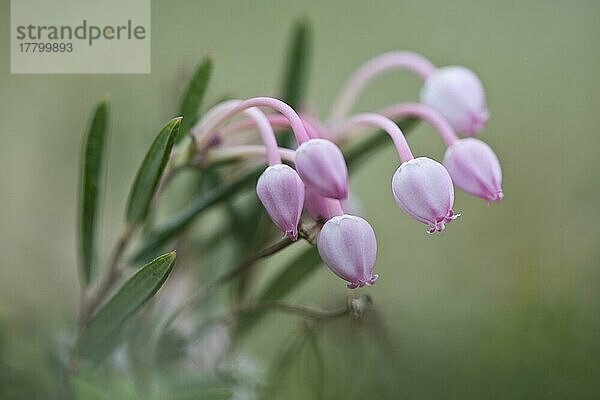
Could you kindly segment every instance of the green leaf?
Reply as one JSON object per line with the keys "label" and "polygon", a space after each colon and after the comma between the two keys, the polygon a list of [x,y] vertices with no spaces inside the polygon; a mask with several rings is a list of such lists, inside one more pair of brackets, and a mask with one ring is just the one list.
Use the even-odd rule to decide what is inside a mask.
{"label": "green leaf", "polygon": [[294,108],[298,107],[303,99],[308,81],[308,67],[310,59],[310,53],[311,35],[310,26],[306,18],[302,18],[296,21],[290,40],[289,48],[287,56],[287,63],[282,88],[282,92],[284,101]]}
{"label": "green leaf", "polygon": [[85,141],[82,154],[80,201],[79,208],[79,251],[81,275],[86,286],[92,279],[96,246],[96,221],[99,207],[102,171],[108,128],[109,102],[105,98],[96,107]]}
{"label": "green leaf", "polygon": [[[289,40],[288,50],[286,56],[286,63],[281,92],[284,101],[294,108],[298,108],[303,100],[308,84],[308,75],[310,58],[311,38],[311,33],[310,26],[306,18],[302,18],[297,20],[293,28],[291,36]],[[279,134],[277,139],[280,146],[287,147],[292,143],[293,135],[291,131]]]}
{"label": "green leaf", "polygon": [[136,225],[144,221],[148,214],[153,197],[155,193],[161,177],[167,165],[172,148],[174,144],[174,138],[177,134],[181,123],[182,117],[177,117],[167,123],[157,136],[146,155],[140,168],[137,173],[129,198],[126,216],[127,222],[132,225]]}
{"label": "green leaf", "polygon": [[189,83],[184,96],[182,99],[179,110],[184,119],[180,130],[178,134],[175,138],[175,143],[177,143],[184,137],[197,121],[198,112],[207,89],[208,83],[212,74],[213,66],[212,58],[206,56],[199,65]]}
{"label": "green leaf", "polygon": [[150,233],[134,256],[132,261],[135,263],[145,259],[157,248],[174,239],[179,235],[203,212],[222,201],[226,200],[240,191],[253,185],[264,170],[264,166],[259,168],[229,183],[222,185],[206,194],[200,196],[186,209],[171,219],[161,227]]}
{"label": "green leaf", "polygon": [[124,283],[121,287],[98,311],[84,329],[77,343],[77,350],[80,357],[100,359],[108,353],[100,351],[118,335],[125,321],[144,305],[161,287],[173,269],[176,257],[175,252],[170,252],[157,258],[143,267]]}

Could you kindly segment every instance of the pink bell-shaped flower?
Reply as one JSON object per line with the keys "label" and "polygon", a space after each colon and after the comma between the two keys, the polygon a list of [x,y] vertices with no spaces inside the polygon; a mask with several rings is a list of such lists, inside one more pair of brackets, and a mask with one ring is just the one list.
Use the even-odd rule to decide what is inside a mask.
{"label": "pink bell-shaped flower", "polygon": [[420,94],[421,103],[432,107],[446,118],[455,131],[460,132],[468,136],[474,136],[483,129],[489,117],[484,90],[481,82],[475,73],[465,67],[457,66],[440,67],[430,76],[426,80]]}
{"label": "pink bell-shaped flower", "polygon": [[294,169],[284,164],[275,164],[267,168],[259,178],[256,189],[258,196],[265,208],[267,212],[277,227],[283,231],[285,235],[295,241],[298,236],[298,226],[302,211],[305,193],[304,184]]}
{"label": "pink bell-shaped flower", "polygon": [[375,234],[369,223],[360,217],[348,215],[339,215],[330,219],[323,227],[319,235],[317,245],[320,256],[334,274],[347,281],[350,289],[358,288],[367,285],[372,285],[378,279],[378,275],[373,273],[373,268],[375,264],[377,251],[377,244]]}
{"label": "pink bell-shaped flower", "polygon": [[443,165],[431,159],[424,157],[418,157],[401,164],[395,173],[392,180],[392,191],[399,207],[415,219],[428,225],[430,233],[441,231],[445,228],[445,224],[457,218],[461,214],[454,214],[452,209],[454,200],[454,190],[452,180]]}
{"label": "pink bell-shaped flower", "polygon": [[498,202],[502,200],[503,194],[501,185],[502,179],[502,173],[499,161],[496,155],[489,145],[480,140],[473,138],[464,138],[456,141],[447,148],[444,159],[444,165],[448,171],[455,185],[466,192],[491,202],[493,201]]}
{"label": "pink bell-shaped flower", "polygon": [[333,142],[323,139],[311,139],[301,144],[296,151],[295,162],[298,173],[304,182],[313,188],[323,196],[338,199],[345,199],[348,195],[348,174],[347,167],[342,152]]}

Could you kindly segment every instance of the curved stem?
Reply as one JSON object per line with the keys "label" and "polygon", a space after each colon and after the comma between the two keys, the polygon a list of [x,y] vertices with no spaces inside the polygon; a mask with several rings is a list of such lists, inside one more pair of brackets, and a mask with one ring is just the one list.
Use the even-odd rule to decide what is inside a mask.
{"label": "curved stem", "polygon": [[372,303],[371,297],[367,295],[349,295],[346,299],[345,305],[334,309],[325,310],[301,305],[297,305],[274,301],[275,302],[265,302],[250,304],[231,309],[228,313],[205,320],[195,332],[201,334],[203,330],[212,325],[232,321],[246,314],[268,311],[276,311],[299,316],[314,320],[321,320],[332,319],[348,315],[352,316],[355,318],[360,318]]}
{"label": "curved stem", "polygon": [[[315,118],[305,115],[300,114],[305,130],[310,138],[316,138],[323,137],[325,129]],[[221,133],[225,136],[247,130],[253,128],[256,124],[254,121],[248,118],[230,124],[221,130]],[[267,114],[266,117],[273,128],[278,128],[282,130],[290,127],[290,121],[285,116],[278,114]]]}
{"label": "curved stem", "polygon": [[128,225],[118,240],[109,262],[106,273],[94,291],[90,295],[85,298],[80,310],[79,323],[80,328],[84,327],[89,321],[98,307],[102,303],[122,274],[123,270],[120,261],[134,232],[134,226]]}
{"label": "curved stem", "polygon": [[[242,145],[238,146],[231,146],[212,150],[206,157],[200,159],[200,164],[204,166],[213,163],[217,163],[231,159],[253,157],[265,157],[267,154],[267,150],[264,146],[258,145]],[[276,148],[280,157],[285,160],[293,163],[295,159],[295,151],[290,149],[280,148]]]}
{"label": "curved stem", "polygon": [[432,108],[419,103],[403,103],[390,106],[377,112],[377,113],[385,116],[391,119],[395,119],[401,117],[416,117],[424,120],[430,124],[437,131],[444,142],[448,146],[452,145],[458,138],[457,134],[447,120],[438,112]]}
{"label": "curved stem", "polygon": [[[268,118],[259,108],[248,108],[237,112],[242,112],[248,117],[248,121],[257,127],[261,135],[262,141],[266,149],[267,158],[269,165],[281,164],[281,157],[277,148],[277,144],[274,131]],[[206,114],[204,122],[209,125],[213,120],[218,120],[222,115],[226,115],[237,107],[243,102],[240,100],[231,100],[222,103],[214,107],[211,111]],[[225,135],[235,133],[235,131],[223,130],[220,134]],[[210,135],[210,130],[205,130],[203,134],[207,137]],[[200,126],[198,132],[202,133]]]}
{"label": "curved stem", "polygon": [[290,106],[278,99],[267,97],[258,97],[236,102],[234,107],[223,103],[214,108],[220,108],[214,112],[214,109],[191,130],[196,139],[196,143],[199,148],[204,148],[211,138],[210,134],[229,118],[240,112],[253,107],[266,107],[274,109],[284,115],[289,121],[296,138],[297,143],[300,144],[310,139],[301,119],[298,115]]}
{"label": "curved stem", "polygon": [[295,305],[279,302],[265,302],[263,303],[259,303],[251,304],[232,309],[228,315],[217,317],[214,321],[226,321],[230,319],[236,318],[242,315],[271,310],[278,311],[289,314],[293,314],[312,319],[326,319],[339,317],[349,314],[352,310],[348,302],[345,306],[334,309],[325,310],[299,305]]}
{"label": "curved stem", "polygon": [[[224,127],[221,131],[224,135],[227,135],[244,131],[254,128],[256,124],[253,120],[247,118],[241,120],[230,123],[228,126]],[[289,123],[288,119],[284,116],[279,114],[265,114],[268,120],[272,127],[281,130],[289,128]]]}
{"label": "curved stem", "polygon": [[247,116],[254,121],[261,134],[262,140],[265,146],[267,158],[269,165],[281,164],[282,161],[273,129],[267,118],[263,112],[256,108],[250,108],[244,111]]}
{"label": "curved stem", "polygon": [[258,253],[243,261],[238,266],[222,275],[211,283],[201,288],[197,291],[185,302],[175,309],[173,313],[163,322],[158,330],[158,338],[162,335],[178,317],[183,312],[189,307],[198,304],[210,296],[217,288],[233,279],[253,266],[259,261],[280,251],[297,242],[285,237],[276,243],[264,249]]}
{"label": "curved stem", "polygon": [[392,138],[400,159],[403,163],[414,158],[409,146],[400,128],[392,121],[390,119],[378,114],[370,113],[366,113],[364,114],[357,114],[342,121],[334,127],[334,133],[338,132],[338,133],[357,125],[369,125],[374,126],[383,130]]}
{"label": "curved stem", "polygon": [[337,120],[345,116],[351,109],[356,99],[360,93],[368,83],[377,77],[389,71],[400,69],[406,69],[416,74],[425,81],[437,68],[428,60],[422,56],[415,53],[403,51],[396,51],[382,54],[373,58],[362,65],[350,78],[345,85],[333,106],[329,121]]}

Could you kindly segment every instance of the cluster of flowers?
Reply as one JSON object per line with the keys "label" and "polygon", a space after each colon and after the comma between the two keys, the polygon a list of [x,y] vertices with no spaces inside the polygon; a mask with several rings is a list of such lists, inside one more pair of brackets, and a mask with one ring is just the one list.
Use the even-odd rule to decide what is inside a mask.
{"label": "cluster of flowers", "polygon": [[[321,228],[317,241],[318,250],[323,260],[336,275],[348,282],[349,289],[374,284],[379,275],[373,273],[377,250],[376,237],[370,224],[363,218],[345,213],[343,202],[349,195],[347,165],[338,144],[355,137],[358,129],[367,126],[382,129],[390,135],[397,150],[401,164],[394,174],[391,182],[392,192],[399,207],[412,217],[428,226],[428,233],[439,232],[460,215],[453,211],[454,185],[489,202],[501,201],[502,197],[500,164],[494,152],[487,144],[473,137],[482,130],[489,117],[482,84],[473,72],[463,67],[451,66],[438,68],[422,56],[407,52],[391,52],[378,56],[364,64],[349,80],[335,104],[328,123],[321,123],[313,114],[297,114],[290,106],[277,99],[266,97],[226,101],[212,108],[192,130],[196,150],[202,152],[219,144],[225,135],[255,127],[260,131],[264,146],[231,146],[220,150],[241,156],[266,156],[269,166],[259,178],[256,189],[259,198],[273,221],[292,240],[298,239],[298,227],[303,209]],[[367,83],[381,74],[394,69],[408,69],[424,80],[419,103],[397,104],[375,113],[366,113],[345,117],[353,103]],[[400,129],[392,120],[401,117],[417,117],[429,122],[439,133],[447,147],[443,164],[426,157],[414,157]],[[297,144],[296,150],[279,148],[276,141],[274,129],[292,128]],[[242,112],[248,118],[223,126],[226,120]],[[266,114],[259,108],[270,108],[278,113]],[[283,163],[283,159],[294,165],[295,169]]]}

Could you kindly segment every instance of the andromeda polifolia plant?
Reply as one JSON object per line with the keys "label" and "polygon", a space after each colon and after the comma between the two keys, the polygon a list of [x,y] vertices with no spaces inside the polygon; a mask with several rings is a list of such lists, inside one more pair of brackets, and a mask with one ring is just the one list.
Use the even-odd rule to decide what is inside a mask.
{"label": "andromeda polifolia plant", "polygon": [[[133,179],[121,233],[105,268],[99,267],[96,255],[100,201],[105,186],[102,181],[110,116],[110,100],[104,99],[96,106],[83,146],[79,222],[79,259],[82,290],[79,318],[70,349],[64,358],[60,397],[79,397],[87,378],[106,364],[122,363],[145,398],[179,398],[173,375],[212,376],[193,387],[199,399],[215,391],[225,398],[241,391],[256,394],[269,384],[269,378],[239,379],[215,375],[236,355],[236,342],[249,333],[268,311],[294,314],[317,325],[341,317],[360,318],[371,303],[370,289],[355,290],[386,279],[386,265],[377,265],[377,232],[367,220],[368,214],[357,210],[349,199],[349,174],[376,149],[391,143],[398,154],[398,168],[382,178],[390,184],[392,196],[405,214],[426,225],[428,233],[440,232],[460,215],[455,211],[454,186],[492,203],[503,199],[500,162],[490,146],[472,136],[481,132],[489,118],[483,87],[475,73],[463,67],[436,67],[421,55],[407,52],[392,52],[377,56],[360,67],[344,86],[325,121],[303,98],[307,86],[310,34],[305,20],[295,27],[282,90],[278,96],[205,102],[214,62],[208,56],[199,65],[182,96],[178,112],[157,133]],[[381,110],[350,115],[353,104],[371,80],[393,69],[406,69],[424,80],[419,102],[394,104]],[[286,302],[287,295],[324,263],[350,289],[337,308],[323,308]],[[406,137],[418,119],[433,125],[448,149],[441,163],[425,155],[413,155]],[[261,286],[254,285],[254,278],[262,274],[261,262],[300,242],[306,243],[287,257],[273,259],[283,265]],[[202,362],[187,362],[200,353]]]}

